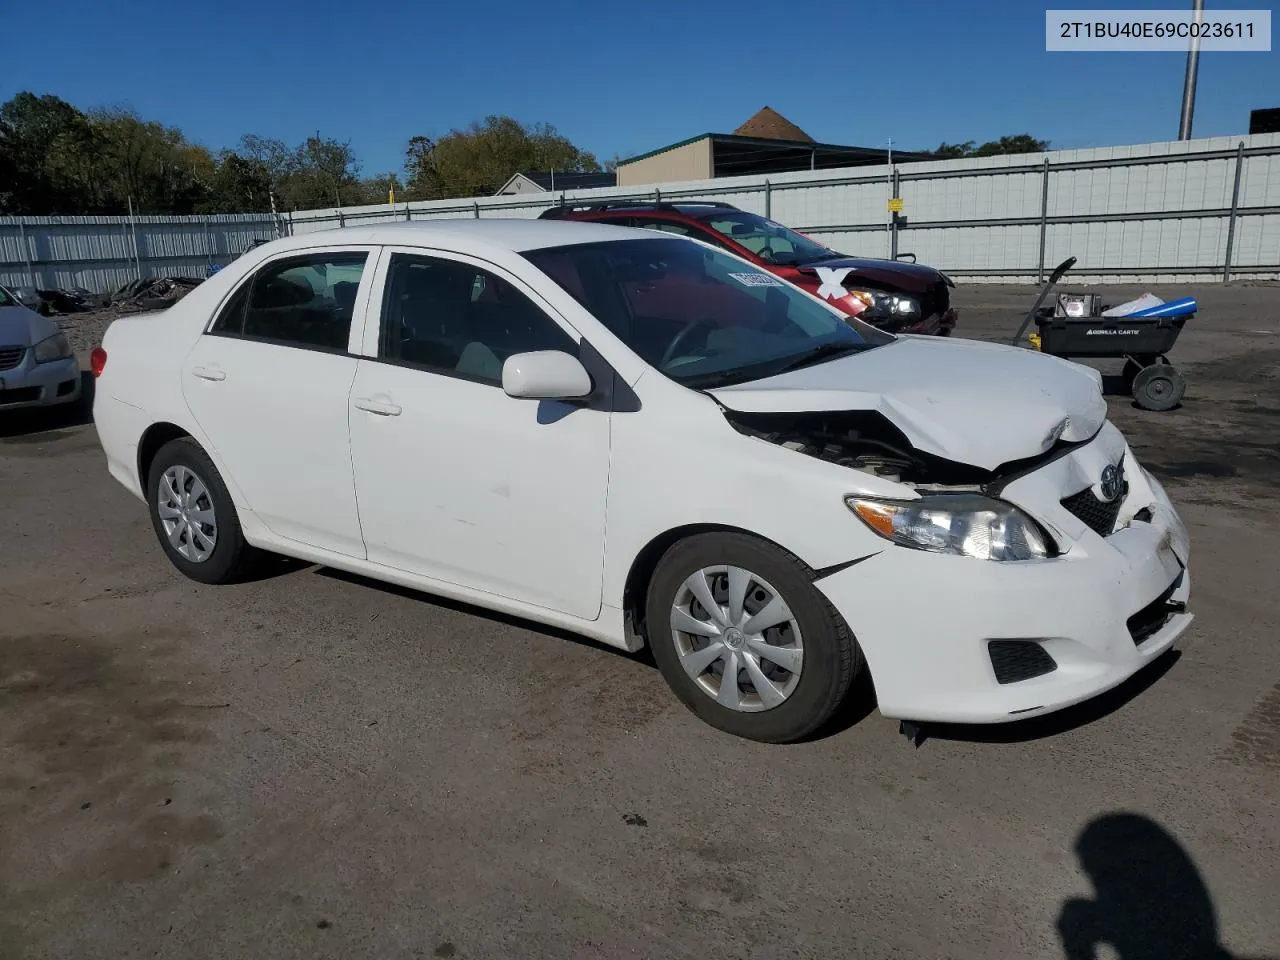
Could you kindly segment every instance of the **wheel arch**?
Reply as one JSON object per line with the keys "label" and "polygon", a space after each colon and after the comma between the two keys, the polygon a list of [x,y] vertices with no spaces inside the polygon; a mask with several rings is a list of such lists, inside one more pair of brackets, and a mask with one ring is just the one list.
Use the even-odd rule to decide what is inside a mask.
{"label": "wheel arch", "polygon": [[[795,556],[793,551],[771,539],[751,530],[727,524],[704,523],[684,525],[672,528],[654,537],[635,555],[624,582],[622,601],[624,628],[635,650],[641,649],[648,643],[644,629],[646,601],[649,585],[663,555],[676,544],[694,536],[712,533],[736,534],[752,538]],[[797,557],[811,576],[815,575],[813,570]]]}
{"label": "wheel arch", "polygon": [[192,436],[188,430],[176,424],[164,420],[150,425],[140,437],[138,445],[137,462],[138,476],[141,487],[146,493],[150,468],[159,451],[163,446],[173,440]]}

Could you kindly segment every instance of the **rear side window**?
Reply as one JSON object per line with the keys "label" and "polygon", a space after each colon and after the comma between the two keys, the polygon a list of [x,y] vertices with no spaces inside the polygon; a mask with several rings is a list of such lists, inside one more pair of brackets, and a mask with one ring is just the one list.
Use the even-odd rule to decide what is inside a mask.
{"label": "rear side window", "polygon": [[282,345],[343,352],[348,346],[355,299],[367,260],[367,252],[319,254],[289,258],[269,263],[235,293],[216,318],[211,333],[243,337]]}

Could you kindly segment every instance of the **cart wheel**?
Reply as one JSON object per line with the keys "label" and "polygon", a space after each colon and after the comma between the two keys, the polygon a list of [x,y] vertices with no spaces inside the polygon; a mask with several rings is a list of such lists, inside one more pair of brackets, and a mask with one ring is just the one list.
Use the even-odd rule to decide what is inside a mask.
{"label": "cart wheel", "polygon": [[1138,406],[1144,409],[1158,412],[1171,410],[1179,404],[1185,392],[1185,381],[1179,370],[1171,364],[1166,362],[1153,364],[1142,369],[1135,376],[1132,389],[1132,393]]}

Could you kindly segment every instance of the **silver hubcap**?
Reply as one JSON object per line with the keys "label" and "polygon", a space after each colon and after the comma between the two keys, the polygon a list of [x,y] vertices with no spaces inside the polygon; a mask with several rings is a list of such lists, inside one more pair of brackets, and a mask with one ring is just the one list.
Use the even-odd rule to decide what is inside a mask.
{"label": "silver hubcap", "polygon": [[796,690],[803,665],[803,645],[799,625],[780,593],[766,581],[741,567],[716,566],[699,569],[682,584],[671,607],[670,622],[673,640],[683,668],[703,692],[725,707],[740,712],[759,712],[779,706]]}
{"label": "silver hubcap", "polygon": [[185,559],[197,563],[206,561],[216,545],[217,535],[217,522],[214,507],[206,484],[192,471],[183,465],[175,465],[166,470],[160,479],[157,511],[169,543]]}

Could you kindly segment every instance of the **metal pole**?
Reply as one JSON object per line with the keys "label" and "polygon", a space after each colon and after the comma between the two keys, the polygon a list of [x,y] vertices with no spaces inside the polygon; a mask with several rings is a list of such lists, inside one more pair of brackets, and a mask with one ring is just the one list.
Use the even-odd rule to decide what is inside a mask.
{"label": "metal pole", "polygon": [[477,201],[473,201],[472,208],[473,206],[473,218],[480,219],[480,211],[479,206]]}
{"label": "metal pole", "polygon": [[210,218],[207,214],[203,219],[204,233],[206,249],[206,258],[210,266],[214,261],[214,253],[210,223]]}
{"label": "metal pole", "polygon": [[[891,259],[896,259],[899,251],[899,238],[898,234],[899,224],[899,215],[897,211],[891,211],[891,246],[890,253]],[[893,198],[898,198],[900,190],[899,172],[895,165],[891,173],[892,183],[891,193]]]}
{"label": "metal pole", "polygon": [[140,263],[140,259],[136,228],[136,222],[132,205],[131,194],[128,198],[129,219],[132,236],[133,253],[134,257],[137,279],[141,281],[142,277]]}
{"label": "metal pole", "polygon": [[1044,275],[1046,250],[1050,163],[1049,159],[1046,155],[1043,162],[1039,242],[1039,254],[1037,278],[1037,283],[1044,283]]}
{"label": "metal pole", "polygon": [[764,214],[766,219],[771,219],[771,183],[767,178],[764,185],[765,198],[764,202],[765,210]]}
{"label": "metal pole", "polygon": [[27,270],[28,285],[33,289],[37,289],[39,285],[36,279],[32,259],[29,248],[25,226],[25,218],[19,218],[19,223],[20,241]]}
{"label": "metal pole", "polygon": [[[1184,84],[1178,140],[1191,140],[1200,46],[1198,31],[1194,31],[1190,42]],[[1203,21],[1204,0],[1193,0],[1194,21],[1197,26]]]}
{"label": "metal pole", "polygon": [[1228,223],[1224,263],[1222,278],[1224,283],[1230,280],[1233,249],[1234,231],[1237,220],[1240,190],[1242,177],[1244,142],[1240,141],[1237,148],[1234,181],[1230,214]]}

